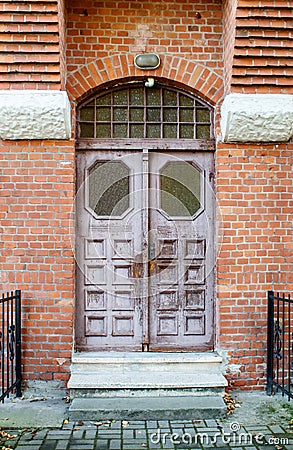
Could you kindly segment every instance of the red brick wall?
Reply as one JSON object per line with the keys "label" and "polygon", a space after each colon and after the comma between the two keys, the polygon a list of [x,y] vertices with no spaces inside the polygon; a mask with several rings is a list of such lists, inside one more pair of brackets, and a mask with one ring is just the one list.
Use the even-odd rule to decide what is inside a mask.
{"label": "red brick wall", "polygon": [[[0,89],[61,89],[64,85],[64,74],[60,75],[60,68],[63,64],[60,60],[59,35],[59,20],[62,22],[62,17],[58,18],[58,9],[57,0],[2,1],[0,3],[0,52],[2,53],[0,64]],[[62,32],[60,29],[60,36]]]}
{"label": "red brick wall", "polygon": [[67,60],[69,75],[80,70],[94,61],[98,61],[106,57],[117,55],[135,55],[142,52],[155,52],[163,56],[170,56],[195,61],[221,76],[223,68],[222,43],[222,16],[220,0],[200,0],[192,3],[187,0],[156,2],[149,1],[113,2],[109,0],[97,3],[92,0],[87,0],[82,3],[78,0],[69,0],[67,7]]}
{"label": "red brick wall", "polygon": [[0,291],[21,289],[23,298],[23,359],[25,379],[63,379],[68,377],[70,356],[72,349],[74,280],[74,262],[70,232],[72,205],[74,193],[74,143],[69,141],[58,142],[50,141],[22,141],[18,143],[2,141],[0,149],[1,167],[0,217],[1,221],[0,256]]}
{"label": "red brick wall", "polygon": [[264,387],[266,344],[266,297],[268,289],[293,291],[293,259],[292,228],[293,214],[292,155],[293,145],[258,145],[254,144],[232,145],[219,144],[216,154],[218,213],[220,237],[217,270],[218,321],[219,325],[218,346],[229,351],[230,363],[240,366],[234,375],[230,373],[233,385],[248,388],[255,386]]}

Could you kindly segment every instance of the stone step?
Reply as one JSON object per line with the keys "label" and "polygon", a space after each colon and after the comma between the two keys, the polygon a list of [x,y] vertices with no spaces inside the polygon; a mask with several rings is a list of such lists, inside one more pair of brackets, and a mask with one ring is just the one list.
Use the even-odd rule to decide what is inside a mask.
{"label": "stone step", "polygon": [[138,397],[132,398],[127,397],[111,398],[74,398],[69,409],[69,416],[70,420],[109,420],[113,419],[118,420],[173,420],[208,419],[218,418],[226,414],[226,407],[222,397],[208,396],[203,397],[189,396],[176,396],[172,397],[146,397],[142,398]]}
{"label": "stone step", "polygon": [[170,371],[168,372],[158,372],[154,373],[150,372],[123,372],[117,371],[115,372],[91,373],[80,372],[72,373],[67,386],[71,389],[94,389],[98,390],[107,389],[170,389],[211,388],[223,388],[227,386],[227,381],[221,373],[210,373],[201,371],[197,373],[186,373]]}
{"label": "stone step", "polygon": [[71,398],[96,398],[101,399],[126,397],[130,398],[135,397],[145,398],[150,397],[172,397],[177,396],[181,397],[196,396],[223,396],[224,389],[227,385],[227,381],[221,371],[222,358],[216,352],[204,353],[161,353],[107,352],[101,353],[86,352],[82,353],[75,353],[72,358],[71,375],[68,385]]}
{"label": "stone step", "polygon": [[159,353],[145,352],[83,352],[81,353],[74,353],[72,357],[72,364],[71,368],[73,373],[82,372],[87,373],[92,372],[107,373],[112,371],[135,372],[133,371],[161,372],[172,371],[188,373],[187,372],[215,370],[216,366],[220,370],[222,359],[216,352],[200,353],[171,353],[163,352]]}

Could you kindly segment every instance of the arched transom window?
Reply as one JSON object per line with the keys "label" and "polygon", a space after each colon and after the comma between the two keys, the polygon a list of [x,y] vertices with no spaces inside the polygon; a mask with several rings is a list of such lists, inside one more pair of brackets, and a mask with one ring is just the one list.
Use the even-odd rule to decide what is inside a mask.
{"label": "arched transom window", "polygon": [[111,91],[101,93],[83,103],[78,110],[78,138],[111,139],[142,139],[195,139],[208,140],[213,137],[212,126],[212,108],[196,97],[184,91],[156,83],[154,87],[150,88],[138,83],[134,83],[123,87],[116,88]]}

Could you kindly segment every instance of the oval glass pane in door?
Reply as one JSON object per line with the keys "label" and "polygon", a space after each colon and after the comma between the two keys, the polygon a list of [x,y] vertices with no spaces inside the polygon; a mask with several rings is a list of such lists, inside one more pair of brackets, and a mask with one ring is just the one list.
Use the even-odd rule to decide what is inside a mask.
{"label": "oval glass pane in door", "polygon": [[129,207],[130,180],[128,167],[123,163],[119,161],[98,161],[89,171],[89,207],[99,216],[121,216]]}
{"label": "oval glass pane in door", "polygon": [[200,172],[194,165],[188,162],[180,161],[176,161],[167,163],[160,172],[160,203],[161,209],[165,211],[170,217],[179,216],[183,217],[190,216],[194,216],[201,206],[200,201],[200,193],[201,189],[200,182]]}

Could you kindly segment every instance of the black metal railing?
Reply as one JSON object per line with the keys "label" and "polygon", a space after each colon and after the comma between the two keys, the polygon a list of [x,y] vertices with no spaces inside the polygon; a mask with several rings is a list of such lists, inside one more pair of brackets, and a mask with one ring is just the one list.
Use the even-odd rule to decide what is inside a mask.
{"label": "black metal railing", "polygon": [[9,397],[9,394],[15,390],[17,398],[21,396],[21,382],[22,378],[21,367],[21,290],[15,290],[17,291],[5,294],[2,294],[2,298],[0,298],[0,378],[1,382],[0,401],[4,402],[5,397]]}
{"label": "black metal railing", "polygon": [[283,396],[287,395],[288,399],[293,398],[293,346],[293,300],[290,295],[275,293],[269,290],[268,295],[268,316],[267,339],[267,394],[271,395],[275,392],[280,391]]}

